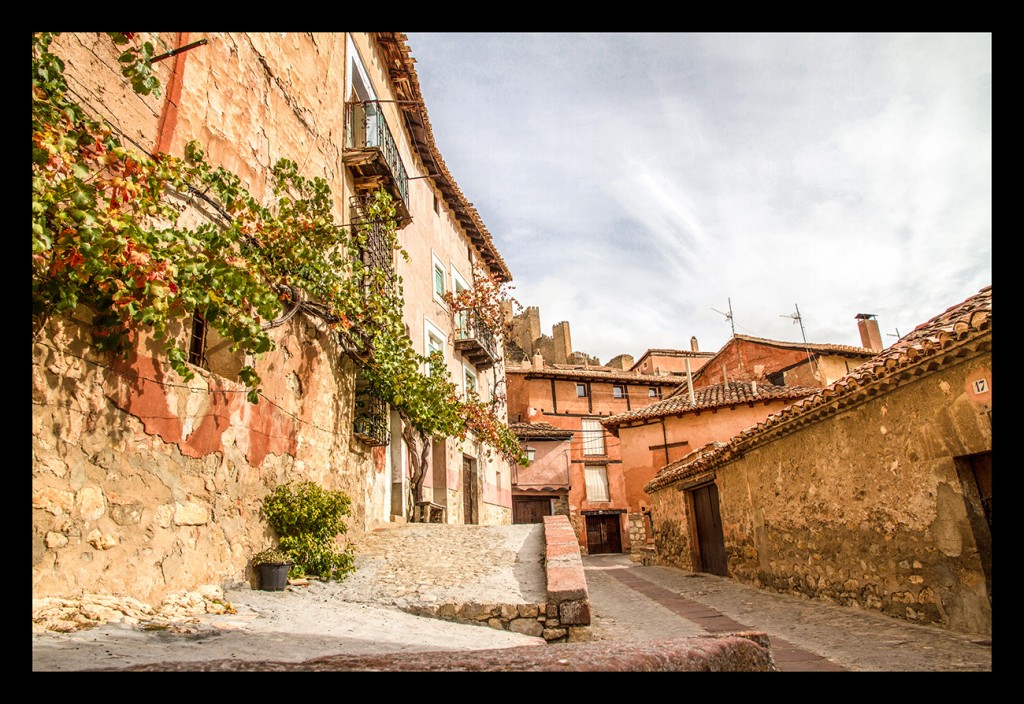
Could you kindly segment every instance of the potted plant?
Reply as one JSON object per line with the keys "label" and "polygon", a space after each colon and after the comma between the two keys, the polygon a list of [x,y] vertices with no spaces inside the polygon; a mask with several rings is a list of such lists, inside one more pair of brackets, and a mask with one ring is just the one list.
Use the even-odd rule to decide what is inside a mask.
{"label": "potted plant", "polygon": [[293,560],[284,552],[275,548],[270,548],[262,551],[253,556],[252,560],[253,566],[257,568],[260,576],[260,586],[261,590],[278,591],[283,590],[287,585],[287,579],[289,571],[293,564]]}

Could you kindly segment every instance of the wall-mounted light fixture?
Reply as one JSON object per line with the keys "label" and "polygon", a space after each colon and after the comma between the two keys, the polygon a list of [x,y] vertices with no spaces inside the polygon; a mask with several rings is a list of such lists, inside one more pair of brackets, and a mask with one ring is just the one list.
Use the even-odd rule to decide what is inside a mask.
{"label": "wall-mounted light fixture", "polygon": [[526,446],[525,448],[528,460],[528,464],[532,463],[534,460],[536,452],[536,449],[530,446]]}

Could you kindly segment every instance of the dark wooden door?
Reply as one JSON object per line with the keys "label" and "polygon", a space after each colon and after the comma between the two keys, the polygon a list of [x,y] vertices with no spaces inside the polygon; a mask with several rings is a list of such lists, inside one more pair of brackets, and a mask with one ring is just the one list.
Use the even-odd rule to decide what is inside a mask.
{"label": "dark wooden door", "polygon": [[477,500],[476,487],[477,481],[475,460],[464,456],[463,471],[464,522],[466,524],[475,524],[477,521]]}
{"label": "dark wooden door", "polygon": [[970,456],[957,458],[957,468],[963,485],[965,506],[986,580],[988,595],[991,600],[992,584],[992,534],[991,530],[992,508],[992,452],[986,452]]}
{"label": "dark wooden door", "polygon": [[528,497],[529,498],[515,498],[513,501],[513,524],[530,524],[543,523],[543,517],[552,515],[551,504],[551,499],[546,497],[544,498]]}
{"label": "dark wooden door", "polygon": [[615,553],[621,553],[620,519],[618,514],[612,515],[592,515],[586,516],[588,554]]}
{"label": "dark wooden door", "polygon": [[719,505],[717,487],[713,483],[692,491],[701,566],[700,571],[727,577],[727,564]]}

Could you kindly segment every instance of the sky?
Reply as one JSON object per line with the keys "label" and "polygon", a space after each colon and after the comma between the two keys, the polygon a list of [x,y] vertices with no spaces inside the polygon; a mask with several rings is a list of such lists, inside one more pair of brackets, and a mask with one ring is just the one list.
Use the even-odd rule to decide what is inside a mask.
{"label": "sky", "polygon": [[513,275],[511,294],[522,306],[539,306],[543,334],[559,321],[569,321],[573,349],[606,361],[618,354],[641,356],[646,349],[689,349],[694,335],[701,351],[716,352],[735,333],[783,341],[861,345],[856,314],[876,314],[884,347],[992,282],[992,36],[987,33],[740,33],[408,33],[408,41],[437,146],[454,179],[480,216]]}

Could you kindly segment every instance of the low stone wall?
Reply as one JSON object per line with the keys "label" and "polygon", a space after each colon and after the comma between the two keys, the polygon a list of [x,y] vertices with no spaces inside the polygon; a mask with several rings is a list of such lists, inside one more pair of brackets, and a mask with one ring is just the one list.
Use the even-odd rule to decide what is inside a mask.
{"label": "low stone wall", "polygon": [[489,626],[493,628],[544,638],[548,643],[574,642],[591,640],[591,633],[589,627],[591,618],[589,596],[578,541],[567,516],[547,516],[544,523],[545,551],[545,568],[547,584],[547,603],[504,604],[469,602],[465,603],[407,607],[405,611],[418,615]]}
{"label": "low stone wall", "polygon": [[200,662],[157,663],[117,669],[123,671],[173,672],[178,671],[303,671],[336,672],[340,671],[533,672],[777,672],[766,634],[758,631],[718,636],[700,636],[658,641],[566,643],[540,648],[533,646],[467,651],[420,652],[380,655],[339,655],[322,657],[302,662],[246,661],[229,659]]}
{"label": "low stone wall", "polygon": [[543,636],[549,642],[587,640],[590,636],[589,627],[591,620],[589,596],[579,545],[573,527],[566,516],[545,516],[544,521],[546,550],[545,565],[547,584],[547,615]]}

